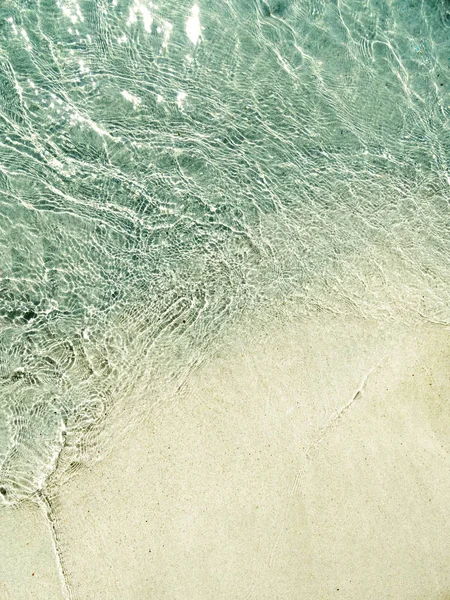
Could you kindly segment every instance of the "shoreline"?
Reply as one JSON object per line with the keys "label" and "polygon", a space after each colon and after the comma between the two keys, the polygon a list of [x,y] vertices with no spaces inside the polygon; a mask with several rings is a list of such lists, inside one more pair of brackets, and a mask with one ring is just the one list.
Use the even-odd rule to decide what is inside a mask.
{"label": "shoreline", "polygon": [[[388,326],[355,318],[322,315],[315,318],[278,323],[270,330],[245,332],[224,344],[222,349],[190,375],[175,400],[147,415],[104,460],[81,469],[56,492],[52,505],[71,599],[157,598],[161,599],[276,598],[295,600],[301,598],[394,598],[399,599],[440,598],[450,587],[447,565],[450,558],[450,530],[444,519],[450,495],[448,440],[450,413],[443,396],[450,393],[450,379],[446,371],[450,355],[450,328],[439,326]],[[42,562],[29,583],[29,598],[62,597],[50,539],[34,545],[35,559]],[[12,599],[21,597],[17,586],[24,585],[23,567],[29,560],[17,539],[0,576]],[[24,508],[0,515],[3,538],[18,519],[27,530]]]}

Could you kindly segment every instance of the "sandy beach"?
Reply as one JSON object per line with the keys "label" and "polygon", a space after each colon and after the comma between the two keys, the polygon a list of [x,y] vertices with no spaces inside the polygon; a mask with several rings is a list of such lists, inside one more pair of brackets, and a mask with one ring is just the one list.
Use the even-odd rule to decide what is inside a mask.
{"label": "sandy beach", "polygon": [[450,593],[450,525],[447,518],[450,494],[449,455],[450,331],[441,325],[393,326],[336,315],[280,322],[263,332],[247,330],[224,345],[217,355],[194,372],[172,402],[147,415],[103,461],[80,470],[59,490],[48,490],[53,526],[42,508],[28,503],[0,511],[1,538],[9,540],[0,562],[0,598],[136,599],[281,599],[286,600],[343,598],[347,599],[444,600]]}
{"label": "sandy beach", "polygon": [[450,600],[450,76],[450,2],[284,0],[168,1],[136,0],[9,0],[0,4],[0,600]]}

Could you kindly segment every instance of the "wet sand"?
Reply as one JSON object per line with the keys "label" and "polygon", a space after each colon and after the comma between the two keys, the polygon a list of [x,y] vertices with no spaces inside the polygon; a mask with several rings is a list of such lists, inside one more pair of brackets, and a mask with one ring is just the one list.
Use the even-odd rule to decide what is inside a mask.
{"label": "wet sand", "polygon": [[[160,600],[275,599],[292,600],[347,599],[444,600],[450,593],[450,469],[450,330],[440,325],[390,326],[355,318],[321,315],[306,321],[298,319],[242,332],[193,373],[175,400],[150,413],[107,458],[91,467],[79,470],[50,500],[63,573],[71,599],[156,599]],[[1,539],[10,541],[0,563],[0,598],[63,598],[49,524],[44,510],[26,504],[0,512]]]}

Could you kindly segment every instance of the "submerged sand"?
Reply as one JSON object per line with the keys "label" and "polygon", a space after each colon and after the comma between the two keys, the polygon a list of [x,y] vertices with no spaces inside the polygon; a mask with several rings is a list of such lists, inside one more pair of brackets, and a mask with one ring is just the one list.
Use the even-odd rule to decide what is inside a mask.
{"label": "submerged sand", "polygon": [[450,458],[450,329],[441,325],[392,326],[355,318],[322,315],[308,320],[294,319],[236,335],[192,374],[176,398],[148,414],[103,461],[78,471],[60,490],[49,493],[51,520],[43,506],[25,504],[0,511],[0,530],[3,540],[0,567],[0,598],[72,599],[244,600],[353,599],[443,600],[450,595]]}

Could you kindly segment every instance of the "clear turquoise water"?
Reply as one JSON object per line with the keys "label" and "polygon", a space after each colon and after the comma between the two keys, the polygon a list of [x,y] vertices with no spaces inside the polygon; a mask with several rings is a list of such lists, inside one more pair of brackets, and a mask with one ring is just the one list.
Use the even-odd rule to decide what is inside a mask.
{"label": "clear turquoise water", "polygon": [[117,402],[124,400],[142,379],[162,379],[175,390],[191,367],[207,357],[216,340],[235,323],[285,303],[307,314],[312,310],[355,312],[375,319],[450,322],[449,186],[450,100],[450,4],[445,0],[400,1],[243,0],[151,3],[126,0],[6,0],[0,7],[0,499],[11,501],[43,490],[62,456],[67,463],[90,460],[98,454],[97,436]]}

